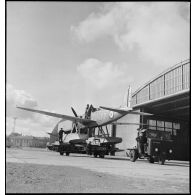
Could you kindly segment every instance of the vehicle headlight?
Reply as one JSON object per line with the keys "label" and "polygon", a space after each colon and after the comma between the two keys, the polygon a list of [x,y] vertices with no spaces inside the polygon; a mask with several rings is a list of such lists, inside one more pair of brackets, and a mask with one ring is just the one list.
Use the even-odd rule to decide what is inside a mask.
{"label": "vehicle headlight", "polygon": [[158,152],[158,148],[155,148],[155,152]]}
{"label": "vehicle headlight", "polygon": [[169,153],[172,153],[173,152],[172,149],[169,149]]}

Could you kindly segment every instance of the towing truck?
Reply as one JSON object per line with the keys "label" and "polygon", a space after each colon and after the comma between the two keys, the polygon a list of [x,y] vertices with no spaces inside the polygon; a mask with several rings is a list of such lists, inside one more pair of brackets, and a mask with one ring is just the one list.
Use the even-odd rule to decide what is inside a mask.
{"label": "towing truck", "polygon": [[[165,160],[169,160],[173,159],[174,147],[173,141],[171,138],[171,132],[153,130],[147,129],[143,129],[138,132],[138,137],[136,138],[137,142],[137,146],[133,148],[128,148],[126,154],[130,159],[130,161],[135,162],[138,158],[141,159],[146,159],[151,163],[157,162],[161,165],[164,165],[165,161]],[[140,142],[139,135],[141,131],[145,134],[145,142],[144,140],[141,144]]]}

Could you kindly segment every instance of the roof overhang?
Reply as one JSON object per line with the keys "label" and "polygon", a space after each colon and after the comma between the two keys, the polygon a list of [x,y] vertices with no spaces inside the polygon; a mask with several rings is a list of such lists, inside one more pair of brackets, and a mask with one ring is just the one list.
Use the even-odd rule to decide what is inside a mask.
{"label": "roof overhang", "polygon": [[154,114],[154,116],[161,118],[164,118],[172,120],[180,120],[188,122],[190,119],[190,109],[191,111],[190,102],[190,90],[186,90],[181,92],[180,92],[164,97],[158,98],[160,99],[151,100],[147,102],[137,105],[136,105],[132,108],[136,109],[138,108],[147,112]]}

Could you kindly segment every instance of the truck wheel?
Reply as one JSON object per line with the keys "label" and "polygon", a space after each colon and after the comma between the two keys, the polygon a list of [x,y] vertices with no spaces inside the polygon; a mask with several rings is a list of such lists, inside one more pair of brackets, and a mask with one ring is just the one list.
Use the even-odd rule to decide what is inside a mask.
{"label": "truck wheel", "polygon": [[97,154],[94,154],[94,157],[97,158]]}
{"label": "truck wheel", "polygon": [[63,155],[65,153],[61,152],[60,151],[60,155]]}
{"label": "truck wheel", "polygon": [[165,158],[162,156],[160,156],[159,159],[159,163],[160,165],[164,165],[165,161]]}
{"label": "truck wheel", "polygon": [[149,157],[148,159],[149,163],[154,163],[154,158],[153,157]]}
{"label": "truck wheel", "polygon": [[66,156],[69,156],[69,152],[66,152]]}
{"label": "truck wheel", "polygon": [[129,154],[130,160],[131,162],[135,162],[137,158],[137,152],[134,150],[130,150]]}
{"label": "truck wheel", "polygon": [[99,156],[100,158],[104,158],[104,154],[100,154]]}

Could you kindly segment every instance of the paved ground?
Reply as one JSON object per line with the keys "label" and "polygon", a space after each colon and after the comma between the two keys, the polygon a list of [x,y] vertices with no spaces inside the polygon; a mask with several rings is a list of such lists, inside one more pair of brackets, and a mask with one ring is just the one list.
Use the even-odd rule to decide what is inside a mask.
{"label": "paved ground", "polygon": [[90,157],[86,155],[74,154],[70,154],[70,156],[61,156],[55,152],[38,149],[13,149],[11,148],[6,150],[6,192],[13,192],[60,192],[69,193],[73,192],[82,193],[88,192],[101,193],[115,193],[113,192],[122,193],[189,193],[189,162],[173,161],[167,161],[165,165],[151,164],[144,160],[139,160],[134,163],[130,162],[127,157],[116,157],[107,156],[103,159]]}

